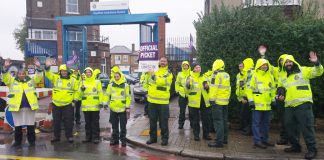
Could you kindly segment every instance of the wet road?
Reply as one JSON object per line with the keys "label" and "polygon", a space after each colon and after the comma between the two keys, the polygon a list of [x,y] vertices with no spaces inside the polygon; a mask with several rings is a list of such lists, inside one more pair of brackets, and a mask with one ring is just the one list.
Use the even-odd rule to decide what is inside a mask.
{"label": "wet road", "polygon": [[[13,134],[0,134],[0,160],[5,159],[39,159],[43,159],[52,158],[92,160],[93,159],[99,160],[103,159],[122,160],[134,160],[138,159],[143,160],[160,160],[191,159],[187,157],[181,157],[176,155],[159,152],[127,144],[127,147],[115,146],[109,146],[111,132],[110,125],[108,122],[109,118],[109,111],[103,110],[100,114],[100,124],[102,141],[98,144],[94,144],[90,143],[84,144],[81,141],[85,138],[83,114],[81,112],[81,126],[75,125],[74,136],[75,141],[74,144],[69,144],[65,139],[63,135],[60,143],[51,144],[52,134],[50,133],[37,133],[36,147],[30,147],[24,137],[24,145],[19,148],[12,148],[10,147],[13,141]],[[140,103],[133,103],[133,106],[131,110],[131,115],[130,124],[132,119],[136,118],[144,113],[144,105]],[[50,103],[51,99],[49,98],[40,99],[41,110],[46,110],[47,106],[46,104]],[[61,134],[65,134],[63,130]],[[176,102],[176,99],[171,100]]]}

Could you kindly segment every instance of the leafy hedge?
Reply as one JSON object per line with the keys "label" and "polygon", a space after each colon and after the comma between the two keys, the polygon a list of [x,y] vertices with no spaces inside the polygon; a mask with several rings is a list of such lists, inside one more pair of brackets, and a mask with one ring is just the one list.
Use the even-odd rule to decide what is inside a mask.
{"label": "leafy hedge", "polygon": [[[292,54],[301,65],[308,66],[312,66],[308,60],[308,54],[310,50],[315,50],[321,56],[324,51],[324,20],[318,16],[318,4],[311,3],[303,10],[296,8],[291,8],[291,12],[287,15],[287,8],[281,7],[270,7],[228,8],[223,5],[218,9],[216,6],[210,15],[201,15],[197,22],[194,22],[197,32],[197,56],[198,60],[202,65],[205,70],[210,69],[215,59],[220,58],[225,61],[225,69],[231,75],[232,87],[231,105],[232,111],[237,112],[235,92],[235,78],[238,71],[237,66],[244,58],[251,57],[256,61],[260,56],[257,51],[257,46],[261,44],[265,44],[269,47],[267,55],[271,64],[277,67],[277,58],[283,53]],[[322,77],[311,80],[314,98],[314,110],[317,115],[324,114],[324,79]],[[323,57],[320,62],[324,63]]]}

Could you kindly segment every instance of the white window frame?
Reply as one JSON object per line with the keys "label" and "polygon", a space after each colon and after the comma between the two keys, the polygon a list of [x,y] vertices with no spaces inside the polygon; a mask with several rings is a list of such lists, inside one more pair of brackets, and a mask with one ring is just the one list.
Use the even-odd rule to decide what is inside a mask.
{"label": "white window frame", "polygon": [[[122,60],[122,56],[120,55],[115,55],[115,64],[121,64]],[[118,59],[118,57],[119,57],[119,58]]]}
{"label": "white window frame", "polygon": [[[82,32],[78,31],[70,31],[68,32],[69,40],[70,41],[82,41]],[[72,36],[70,35],[73,34]]]}
{"label": "white window frame", "polygon": [[[39,29],[29,29],[29,37],[30,39],[43,40],[57,40],[57,31],[55,30]],[[45,37],[45,33],[48,34],[49,32],[50,36],[49,37]],[[41,34],[37,36],[39,37],[36,37],[36,33],[39,34]]]}
{"label": "white window frame", "polygon": [[128,63],[128,55],[123,55],[123,62]]}
{"label": "white window frame", "polygon": [[38,8],[42,8],[43,6],[43,2],[41,1],[37,1],[37,6]]}
{"label": "white window frame", "polygon": [[[79,14],[79,5],[78,0],[74,0],[76,1],[76,4],[70,2],[70,0],[66,0],[66,14]],[[77,7],[77,11],[69,11],[69,6],[70,6],[73,5]]]}

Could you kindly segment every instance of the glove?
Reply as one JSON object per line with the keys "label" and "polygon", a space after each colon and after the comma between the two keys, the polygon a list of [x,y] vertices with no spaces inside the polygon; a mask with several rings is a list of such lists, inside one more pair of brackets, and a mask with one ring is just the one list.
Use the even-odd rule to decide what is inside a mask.
{"label": "glove", "polygon": [[86,88],[85,87],[81,87],[81,91],[84,92]]}
{"label": "glove", "polygon": [[272,101],[274,102],[270,102],[272,103],[270,104],[272,109],[275,109],[277,106],[276,101]]}
{"label": "glove", "polygon": [[282,87],[278,87],[276,92],[277,96],[284,96],[285,98],[286,94],[286,88]]}
{"label": "glove", "polygon": [[251,110],[254,110],[255,109],[255,105],[251,105],[249,106]]}

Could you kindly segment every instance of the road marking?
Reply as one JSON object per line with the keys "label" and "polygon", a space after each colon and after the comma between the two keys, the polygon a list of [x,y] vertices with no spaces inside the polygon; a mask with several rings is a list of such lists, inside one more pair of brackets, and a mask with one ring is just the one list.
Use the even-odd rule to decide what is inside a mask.
{"label": "road marking", "polygon": [[[149,132],[150,130],[149,129],[145,129],[145,131],[144,129],[140,135],[141,136],[149,136]],[[160,136],[161,135],[161,131],[159,128],[157,131],[157,136]]]}
{"label": "road marking", "polygon": [[0,160],[63,160],[65,159],[53,158],[37,157],[28,157],[18,156],[4,155],[0,155]]}

